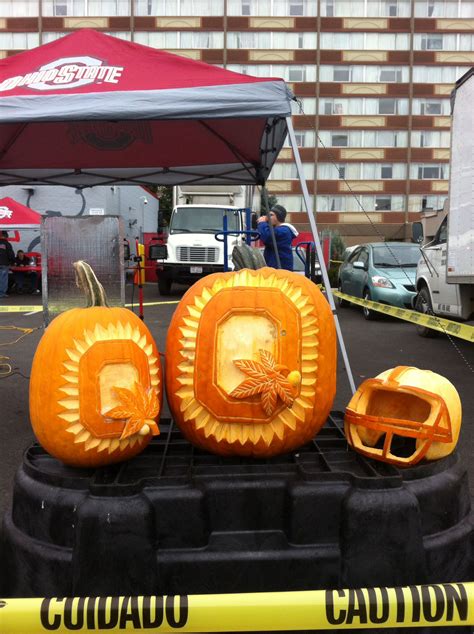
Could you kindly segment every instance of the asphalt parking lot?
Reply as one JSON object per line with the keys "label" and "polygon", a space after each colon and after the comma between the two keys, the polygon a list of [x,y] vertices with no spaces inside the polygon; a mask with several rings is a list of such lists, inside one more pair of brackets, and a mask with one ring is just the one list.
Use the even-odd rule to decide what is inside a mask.
{"label": "asphalt parking lot", "polygon": [[[474,345],[457,338],[452,342],[442,335],[432,339],[423,339],[416,334],[415,327],[408,323],[385,317],[373,322],[365,322],[360,308],[350,307],[339,310],[340,321],[356,384],[385,370],[398,365],[411,365],[435,371],[447,377],[457,388],[461,397],[464,415],[459,447],[460,454],[469,471],[471,491],[474,497],[474,462],[472,458],[474,451]],[[41,334],[42,314],[0,313],[0,326],[15,326],[38,329],[13,345],[4,345],[17,338],[21,333],[11,330],[0,330],[0,354],[11,357],[11,363],[16,370],[14,374],[0,380],[0,445],[1,449],[0,474],[0,511],[2,516],[10,501],[14,474],[21,460],[22,453],[34,440],[28,416],[28,380],[32,359]],[[156,340],[160,351],[164,351],[168,325],[177,303],[165,303],[158,305],[145,307],[145,321]],[[338,369],[338,390],[333,409],[343,410],[349,401],[350,391],[344,368],[340,361]],[[145,302],[158,302],[164,299],[178,302],[185,288],[177,289],[170,298],[160,298],[155,284],[147,284],[145,290]],[[41,299],[22,296],[12,296],[7,301],[8,305],[41,304]],[[165,401],[164,415],[170,415]]]}

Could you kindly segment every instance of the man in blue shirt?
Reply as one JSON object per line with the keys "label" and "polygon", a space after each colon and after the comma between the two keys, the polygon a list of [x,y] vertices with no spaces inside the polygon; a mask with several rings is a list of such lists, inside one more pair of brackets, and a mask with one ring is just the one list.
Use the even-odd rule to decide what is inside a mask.
{"label": "man in blue shirt", "polygon": [[293,225],[284,222],[287,214],[286,209],[280,205],[274,205],[269,213],[269,217],[265,216],[261,216],[258,221],[258,231],[261,241],[265,244],[264,257],[266,262],[269,267],[278,268],[276,256],[274,249],[269,222],[273,225],[274,229],[276,244],[282,269],[293,271],[293,255],[291,246],[293,238],[298,236],[298,232]]}

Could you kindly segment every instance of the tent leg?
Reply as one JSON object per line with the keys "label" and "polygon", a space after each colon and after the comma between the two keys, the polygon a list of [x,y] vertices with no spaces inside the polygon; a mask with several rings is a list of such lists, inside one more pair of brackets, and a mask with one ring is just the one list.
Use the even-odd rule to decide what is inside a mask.
{"label": "tent leg", "polygon": [[356,391],[354,380],[340,326],[327,270],[320,241],[319,236],[306,182],[304,175],[300,156],[292,123],[291,117],[287,117],[286,120],[290,142],[293,152],[308,217],[315,244],[317,254],[320,265],[327,296],[333,315],[339,344],[352,394]]}

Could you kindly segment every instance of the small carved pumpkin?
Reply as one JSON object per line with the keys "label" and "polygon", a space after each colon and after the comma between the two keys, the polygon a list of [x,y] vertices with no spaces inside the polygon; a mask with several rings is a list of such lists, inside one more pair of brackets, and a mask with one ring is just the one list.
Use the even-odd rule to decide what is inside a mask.
{"label": "small carved pumpkin", "polygon": [[138,454],[159,431],[155,421],[161,408],[162,392],[161,366],[157,349],[149,330],[135,314],[124,308],[108,308],[104,290],[86,262],[75,262],[77,281],[88,297],[88,307],[69,310],[56,317],[48,327],[40,341],[34,357],[30,383],[30,416],[34,431],[41,445],[50,453],[68,465],[94,467],[124,460]]}
{"label": "small carved pumpkin", "polygon": [[351,446],[363,455],[399,466],[409,466],[418,463],[421,459],[434,460],[447,456],[455,449],[459,435],[462,415],[461,404],[458,393],[448,379],[436,373],[411,367],[400,366],[382,373],[375,378],[364,381],[352,398],[346,410],[345,421],[345,429],[347,440]]}
{"label": "small carved pumpkin", "polygon": [[185,436],[199,447],[224,455],[233,454],[264,457],[290,451],[311,440],[325,422],[334,398],[336,382],[336,342],[334,322],[329,305],[317,286],[304,277],[287,271],[264,268],[207,276],[192,286],[182,299],[174,315],[168,332],[166,360],[166,383],[168,402],[174,417]]}

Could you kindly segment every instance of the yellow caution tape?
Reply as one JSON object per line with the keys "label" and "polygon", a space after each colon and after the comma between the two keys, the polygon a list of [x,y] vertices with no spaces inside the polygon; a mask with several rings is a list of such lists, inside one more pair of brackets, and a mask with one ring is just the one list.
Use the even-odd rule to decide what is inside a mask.
{"label": "yellow caution tape", "polygon": [[148,632],[236,632],[255,631],[356,629],[369,628],[378,630],[386,628],[465,626],[474,625],[474,582],[423,585],[395,588],[365,588],[361,589],[239,594],[120,597],[106,597],[11,599],[0,600],[0,631],[4,634],[41,634],[48,632],[88,631],[113,633],[128,630]]}
{"label": "yellow caution tape", "polygon": [[41,305],[27,306],[6,306],[0,305],[0,313],[16,313],[37,312],[41,312],[43,309]]}
{"label": "yellow caution tape", "polygon": [[347,301],[370,309],[391,316],[447,334],[466,340],[470,342],[474,342],[474,327],[470,325],[435,316],[430,315],[413,310],[400,308],[352,296],[333,289],[333,295]]}
{"label": "yellow caution tape", "polygon": [[[177,304],[181,301],[179,300],[170,300],[168,301],[149,302],[145,302],[144,301],[143,306],[153,306],[160,305],[173,304]],[[126,307],[130,307],[133,305],[131,304],[125,304]],[[138,302],[134,302],[133,306],[138,306]]]}
{"label": "yellow caution tape", "polygon": [[[0,313],[19,313],[38,312],[42,312],[44,308],[40,305],[24,306],[0,306]],[[174,300],[170,301],[146,302],[142,305],[147,306],[151,306],[171,304],[177,304],[181,300]],[[127,307],[131,307],[133,304],[129,303],[124,305]],[[133,306],[138,306],[138,302],[134,302]]]}

